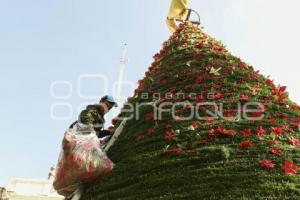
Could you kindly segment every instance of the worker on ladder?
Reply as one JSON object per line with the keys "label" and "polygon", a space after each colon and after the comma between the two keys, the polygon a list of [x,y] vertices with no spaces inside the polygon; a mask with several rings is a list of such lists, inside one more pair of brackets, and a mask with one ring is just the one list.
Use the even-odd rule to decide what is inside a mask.
{"label": "worker on ladder", "polygon": [[[195,11],[191,9],[188,8],[188,3],[189,5],[190,0],[172,0],[171,4],[167,18],[167,23],[168,27],[171,32],[172,33],[176,31],[178,27],[176,23],[177,21],[182,22],[189,21],[194,24],[199,25],[200,25],[200,18],[199,14]],[[190,16],[192,12],[196,14],[198,17],[198,21],[190,21]]]}
{"label": "worker on ladder", "polygon": [[[103,116],[107,113],[114,107],[115,107],[119,106],[112,96],[106,95],[101,98],[98,104],[90,105],[87,106],[79,115],[78,120],[71,124],[69,128],[70,129],[71,129],[75,128],[78,133],[82,135],[86,135],[95,132],[98,137],[100,141],[105,143],[105,145],[101,144],[101,146],[105,146],[109,139],[110,140],[112,136],[110,132],[111,131],[105,130],[103,128],[105,121]],[[80,184],[78,183],[77,189],[71,194],[64,199],[66,200],[79,200],[84,189],[84,184]],[[111,141],[109,146],[111,146],[113,141]]]}
{"label": "worker on ladder", "polygon": [[105,122],[104,115],[110,111],[113,107],[117,107],[118,105],[117,103],[112,96],[106,95],[101,98],[98,104],[90,105],[87,106],[80,114],[77,121],[70,125],[71,130],[75,125],[77,129],[81,134],[88,134],[92,132],[93,131],[95,131],[97,136],[100,138],[108,137],[108,139],[111,135],[110,131],[106,130],[103,129],[104,124]]}

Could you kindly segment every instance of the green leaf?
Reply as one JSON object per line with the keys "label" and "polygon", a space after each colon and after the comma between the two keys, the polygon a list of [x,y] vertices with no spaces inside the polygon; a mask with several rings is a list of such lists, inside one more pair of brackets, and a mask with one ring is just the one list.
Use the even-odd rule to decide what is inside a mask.
{"label": "green leaf", "polygon": [[273,132],[271,132],[270,137],[273,141],[274,140],[276,139],[276,134]]}
{"label": "green leaf", "polygon": [[191,131],[195,131],[195,130],[194,126],[191,125],[187,127],[187,130]]}

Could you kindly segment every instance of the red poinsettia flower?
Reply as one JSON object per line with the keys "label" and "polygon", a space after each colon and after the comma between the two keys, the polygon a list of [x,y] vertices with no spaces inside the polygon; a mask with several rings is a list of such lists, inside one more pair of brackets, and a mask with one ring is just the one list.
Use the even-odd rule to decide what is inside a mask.
{"label": "red poinsettia flower", "polygon": [[275,114],[280,118],[283,119],[288,119],[289,115],[284,113],[279,113]]}
{"label": "red poinsettia flower", "polygon": [[282,169],[285,173],[286,174],[290,175],[295,176],[299,168],[299,167],[292,162],[287,161],[286,160],[282,166]]}
{"label": "red poinsettia flower", "polygon": [[276,118],[272,117],[270,117],[266,120],[268,120],[268,122],[272,123],[276,123]]}
{"label": "red poinsettia flower", "polygon": [[164,134],[165,139],[169,140],[173,140],[173,139],[175,135],[173,131],[166,131]]}
{"label": "red poinsettia flower", "polygon": [[287,93],[285,92],[287,87],[285,86],[280,86],[282,87],[272,89],[272,95],[277,99],[280,101],[282,101],[288,97]]}
{"label": "red poinsettia flower", "polygon": [[218,92],[216,92],[214,98],[215,100],[219,100],[225,97],[224,96],[222,93]]}
{"label": "red poinsettia flower", "polygon": [[133,92],[136,94],[141,93],[145,91],[145,87],[144,84],[139,85],[138,88]]}
{"label": "red poinsettia flower", "polygon": [[239,64],[239,68],[242,69],[246,70],[247,68],[245,63],[244,62],[240,62]]}
{"label": "red poinsettia flower", "polygon": [[161,80],[160,81],[161,86],[162,85],[166,85],[168,82],[169,81],[165,78]]}
{"label": "red poinsettia flower", "polygon": [[295,111],[300,110],[300,106],[298,105],[290,105],[290,109]]}
{"label": "red poinsettia flower", "polygon": [[211,50],[214,51],[218,51],[220,48],[220,46],[216,45],[218,44],[212,43],[211,46]]}
{"label": "red poinsettia flower", "polygon": [[287,88],[287,86],[282,86],[279,88],[279,92],[285,92]]}
{"label": "red poinsettia flower", "polygon": [[267,79],[266,82],[266,84],[270,85],[268,86],[273,86],[274,85],[274,81],[269,79]]}
{"label": "red poinsettia flower", "polygon": [[250,113],[250,116],[253,118],[258,118],[263,117],[264,114],[261,112],[252,112],[254,113]]}
{"label": "red poinsettia flower", "polygon": [[243,142],[238,146],[241,148],[246,148],[254,146],[253,145],[253,143],[249,140]]}
{"label": "red poinsettia flower", "polygon": [[267,159],[262,159],[264,160],[260,160],[259,162],[261,166],[267,169],[272,169],[276,166],[272,161]]}
{"label": "red poinsettia flower", "polygon": [[201,140],[197,142],[197,144],[204,145],[208,145],[210,143],[206,140]]}
{"label": "red poinsettia flower", "polygon": [[246,129],[240,132],[240,134],[244,137],[248,137],[252,135],[252,130],[250,129]]}
{"label": "red poinsettia flower", "polygon": [[300,146],[300,140],[296,138],[292,137],[289,139],[289,143],[294,146]]}
{"label": "red poinsettia flower", "polygon": [[151,128],[147,130],[146,133],[147,136],[150,137],[154,134],[154,130],[155,129]]}
{"label": "red poinsettia flower", "polygon": [[189,148],[191,149],[186,149],[185,152],[191,155],[192,154],[196,153],[196,150],[194,149]]}
{"label": "red poinsettia flower", "polygon": [[250,101],[249,100],[249,96],[247,95],[241,95],[240,100],[244,102]]}
{"label": "red poinsettia flower", "polygon": [[212,129],[208,131],[208,136],[212,138],[217,138],[218,136],[218,131],[217,131],[213,129]]}
{"label": "red poinsettia flower", "polygon": [[195,60],[199,60],[203,57],[201,53],[195,53],[194,58]]}
{"label": "red poinsettia flower", "polygon": [[232,130],[228,130],[223,127],[219,127],[218,129],[219,133],[224,134],[222,135],[232,136],[236,135],[236,131]]}
{"label": "red poinsettia flower", "polygon": [[279,143],[279,141],[275,139],[276,140],[271,139],[267,140],[275,145],[277,145],[281,143],[280,141]]}
{"label": "red poinsettia flower", "polygon": [[164,128],[168,129],[172,129],[172,125],[168,124],[164,126],[166,127]]}
{"label": "red poinsettia flower", "polygon": [[196,99],[196,101],[200,103],[205,101],[205,98],[202,96],[198,96]]}
{"label": "red poinsettia flower", "polygon": [[145,119],[146,120],[151,120],[155,117],[153,117],[153,114],[154,113],[150,112],[146,114]]}
{"label": "red poinsettia flower", "polygon": [[170,149],[170,152],[175,153],[173,154],[180,155],[182,153],[182,149],[178,147],[173,147],[175,148]]}
{"label": "red poinsettia flower", "polygon": [[266,131],[261,127],[259,127],[259,129],[258,127],[256,131],[258,136],[262,136],[266,135]]}
{"label": "red poinsettia flower", "polygon": [[204,46],[204,43],[202,42],[197,43],[195,46],[198,47],[200,47],[200,48]]}
{"label": "red poinsettia flower", "polygon": [[291,120],[290,125],[295,128],[300,128],[300,117],[296,117],[292,119]]}
{"label": "red poinsettia flower", "polygon": [[226,119],[227,120],[233,120],[234,117],[237,112],[236,110],[229,110],[225,112],[224,116]]}
{"label": "red poinsettia flower", "polygon": [[211,124],[215,121],[213,117],[204,117],[206,121],[207,124]]}
{"label": "red poinsettia flower", "polygon": [[192,122],[192,126],[196,129],[200,128],[201,124],[199,123],[201,122],[196,121]]}
{"label": "red poinsettia flower", "polygon": [[268,147],[268,152],[269,152],[275,155],[280,156],[284,153],[283,152],[281,148],[277,147],[270,147],[269,149]]}
{"label": "red poinsettia flower", "polygon": [[196,83],[200,83],[203,79],[203,78],[200,74],[195,80]]}
{"label": "red poinsettia flower", "polygon": [[184,107],[189,110],[193,110],[194,108],[195,107],[191,104],[189,104]]}
{"label": "red poinsettia flower", "polygon": [[278,136],[282,136],[283,134],[283,129],[280,127],[271,127],[271,129],[270,130]]}

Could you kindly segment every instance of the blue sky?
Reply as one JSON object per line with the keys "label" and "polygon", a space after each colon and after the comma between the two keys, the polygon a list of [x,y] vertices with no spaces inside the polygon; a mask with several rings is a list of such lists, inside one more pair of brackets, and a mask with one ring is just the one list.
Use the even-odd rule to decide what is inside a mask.
{"label": "blue sky", "polygon": [[[168,11],[170,0],[129,0],[125,1],[115,0],[106,1],[102,0],[47,0],[43,1],[33,0],[0,0],[0,89],[1,93],[0,116],[0,134],[1,138],[0,151],[0,186],[6,186],[12,177],[41,179],[46,178],[50,167],[56,164],[63,132],[72,121],[76,120],[78,109],[82,105],[96,102],[98,98],[85,98],[81,96],[102,96],[107,88],[109,94],[113,94],[113,84],[117,82],[120,68],[119,61],[123,42],[128,43],[127,54],[129,61],[125,70],[124,79],[135,84],[143,75],[152,61],[152,56],[160,50],[162,42],[169,38],[170,34],[165,24],[165,19]],[[278,0],[191,0],[190,6],[201,14],[202,22],[206,32],[223,41],[230,51],[265,74],[269,75],[279,83],[288,86],[291,98],[300,103],[299,77],[297,73],[300,67],[299,55],[300,37],[300,30],[297,25],[300,14],[298,14],[299,2],[295,0],[282,1]],[[51,107],[56,116],[70,116],[63,120],[54,120],[51,116]],[[130,96],[133,88],[123,87],[122,96]],[[97,77],[82,80],[79,88],[78,81],[81,77],[88,75],[97,75]],[[55,83],[59,83],[52,89],[56,96],[68,96],[64,98],[56,98],[51,95],[51,86]],[[109,85],[104,89],[104,83],[98,76],[105,76]],[[70,86],[73,90],[69,96]],[[72,113],[68,110],[71,105]],[[61,85],[58,81],[65,81]]]}

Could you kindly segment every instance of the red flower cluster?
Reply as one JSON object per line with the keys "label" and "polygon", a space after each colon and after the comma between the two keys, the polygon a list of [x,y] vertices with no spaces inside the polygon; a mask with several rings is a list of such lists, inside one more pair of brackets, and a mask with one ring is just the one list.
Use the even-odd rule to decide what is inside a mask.
{"label": "red flower cluster", "polygon": [[232,130],[228,130],[223,127],[218,127],[218,132],[222,135],[232,136],[236,135],[236,131]]}
{"label": "red flower cluster", "polygon": [[162,85],[166,85],[168,82],[169,81],[165,78],[164,78],[160,80],[160,84]]}
{"label": "red flower cluster", "polygon": [[295,111],[300,110],[300,106],[298,105],[290,105],[290,109]]}
{"label": "red flower cluster", "polygon": [[241,95],[240,100],[244,102],[248,102],[249,100],[249,96],[247,95]]}
{"label": "red flower cluster", "polygon": [[195,122],[192,122],[192,126],[196,129],[200,128],[201,124],[197,121],[193,121]]}
{"label": "red flower cluster", "polygon": [[240,134],[244,137],[248,137],[252,135],[252,133],[251,129],[246,129],[240,132]]}
{"label": "red flower cluster", "polygon": [[262,159],[264,160],[260,160],[259,162],[261,166],[267,169],[272,169],[276,166],[272,161],[267,159]]}
{"label": "red flower cluster", "polygon": [[172,154],[179,155],[182,153],[182,149],[178,147],[173,147],[173,148],[165,150],[162,152],[162,155]]}
{"label": "red flower cluster", "polygon": [[195,79],[195,83],[200,83],[203,79],[204,78],[200,75]]}
{"label": "red flower cluster", "polygon": [[224,115],[225,118],[229,120],[232,120],[235,114],[236,115],[237,114],[237,110],[233,109],[226,111]]}
{"label": "red flower cluster", "polygon": [[270,130],[278,136],[282,136],[283,134],[283,129],[280,127],[271,127],[271,129]]}
{"label": "red flower cluster", "polygon": [[146,132],[146,136],[150,137],[153,136],[154,132],[154,129],[152,128],[148,129]]}
{"label": "red flower cluster", "polygon": [[268,152],[269,152],[275,155],[280,156],[284,153],[283,152],[281,148],[277,147],[270,147],[269,149],[268,147]]}
{"label": "red flower cluster", "polygon": [[246,148],[254,146],[253,145],[253,143],[249,140],[243,142],[238,146],[241,148]]}
{"label": "red flower cluster", "polygon": [[168,124],[164,126],[166,127],[164,128],[168,129],[172,129],[172,125]]}
{"label": "red flower cluster", "polygon": [[208,131],[208,136],[212,138],[217,138],[218,136],[218,131],[217,131],[213,129],[212,129]]}
{"label": "red flower cluster", "polygon": [[274,81],[269,79],[267,79],[266,82],[266,84],[273,87],[274,85]]}
{"label": "red flower cluster", "polygon": [[211,124],[215,121],[214,118],[210,117],[205,117],[205,118],[207,124]]}
{"label": "red flower cluster", "polygon": [[147,130],[146,133],[139,135],[136,137],[136,141],[140,141],[146,139],[144,138],[153,136],[154,132],[154,130],[155,129],[151,128]]}
{"label": "red flower cluster", "polygon": [[164,135],[165,139],[169,140],[173,140],[173,138],[175,135],[173,131],[171,130],[169,130],[165,132]]}
{"label": "red flower cluster", "polygon": [[287,87],[285,86],[281,86],[283,87],[275,88],[272,90],[272,95],[277,99],[280,101],[281,101],[287,98],[288,96],[286,92],[285,92]]}
{"label": "red flower cluster", "polygon": [[151,120],[155,117],[153,117],[153,114],[154,113],[150,112],[146,114],[145,119],[145,120],[149,121],[147,120]]}
{"label": "red flower cluster", "polygon": [[290,175],[295,176],[299,168],[299,167],[292,162],[287,161],[286,160],[282,166],[282,169],[285,173],[286,174]]}
{"label": "red flower cluster", "polygon": [[261,127],[259,127],[259,129],[258,127],[256,131],[258,136],[265,136],[266,135],[266,131]]}
{"label": "red flower cluster", "polygon": [[218,92],[216,92],[214,98],[215,100],[219,100],[225,97],[224,96],[222,93]]}
{"label": "red flower cluster", "polygon": [[300,140],[296,138],[292,137],[289,139],[289,143],[294,146],[300,146]]}
{"label": "red flower cluster", "polygon": [[208,131],[208,136],[212,138],[216,138],[221,135],[228,136],[232,136],[236,135],[236,131],[235,130],[231,130],[224,128],[226,127],[220,126],[222,127],[218,127],[218,129],[214,130],[216,129],[212,129]]}
{"label": "red flower cluster", "polygon": [[267,121],[273,124],[276,123],[276,118],[272,117],[270,117],[266,120],[269,120]]}
{"label": "red flower cluster", "polygon": [[245,63],[244,62],[240,62],[239,64],[239,68],[245,70],[247,69],[247,67]]}
{"label": "red flower cluster", "polygon": [[292,119],[291,120],[290,125],[295,128],[299,128],[300,126],[300,117],[296,117]]}

